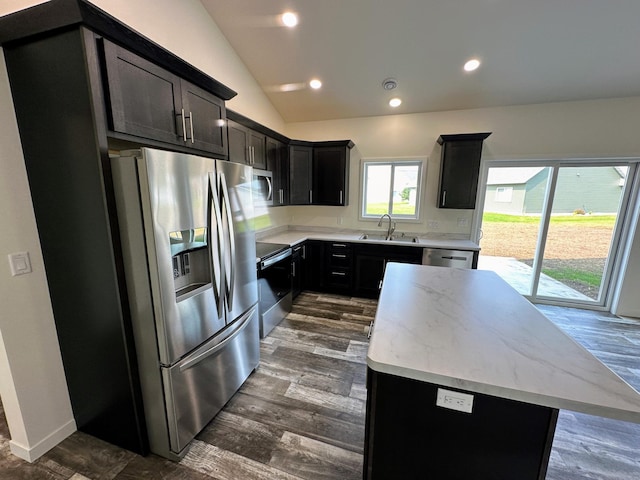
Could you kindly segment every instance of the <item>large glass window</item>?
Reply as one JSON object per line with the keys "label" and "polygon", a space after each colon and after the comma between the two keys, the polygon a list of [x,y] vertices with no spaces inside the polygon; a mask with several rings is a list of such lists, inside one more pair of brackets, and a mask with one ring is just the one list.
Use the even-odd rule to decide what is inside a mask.
{"label": "large glass window", "polygon": [[422,159],[408,160],[384,159],[386,160],[363,160],[362,199],[362,209],[361,214],[363,218],[378,218],[384,214],[391,214],[394,218],[407,219],[419,219],[419,200],[421,196],[421,185]]}

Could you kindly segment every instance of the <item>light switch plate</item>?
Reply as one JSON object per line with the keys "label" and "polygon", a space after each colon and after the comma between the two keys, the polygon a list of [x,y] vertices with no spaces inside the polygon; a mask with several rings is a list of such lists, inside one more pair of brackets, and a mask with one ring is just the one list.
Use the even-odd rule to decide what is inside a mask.
{"label": "light switch plate", "polygon": [[437,395],[436,405],[445,408],[467,413],[472,413],[474,395],[438,388]]}
{"label": "light switch plate", "polygon": [[32,272],[32,269],[28,252],[16,252],[8,255],[12,276],[15,276],[30,273]]}

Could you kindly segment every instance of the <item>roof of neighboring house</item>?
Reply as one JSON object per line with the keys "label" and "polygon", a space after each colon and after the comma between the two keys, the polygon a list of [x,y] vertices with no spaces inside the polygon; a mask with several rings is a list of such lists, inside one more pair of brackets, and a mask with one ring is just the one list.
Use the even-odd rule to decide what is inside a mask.
{"label": "roof of neighboring house", "polygon": [[616,171],[621,177],[622,178],[626,178],[628,171],[628,167],[626,166],[617,166],[615,167],[614,167]]}
{"label": "roof of neighboring house", "polygon": [[488,174],[487,185],[523,184],[527,183],[530,179],[536,175],[546,167],[513,167],[511,168],[490,168]]}

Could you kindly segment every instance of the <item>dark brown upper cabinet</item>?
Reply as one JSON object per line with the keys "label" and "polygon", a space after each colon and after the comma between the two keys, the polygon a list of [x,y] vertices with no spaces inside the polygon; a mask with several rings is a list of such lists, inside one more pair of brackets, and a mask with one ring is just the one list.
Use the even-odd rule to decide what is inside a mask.
{"label": "dark brown upper cabinet", "polygon": [[266,136],[263,134],[246,127],[232,120],[228,120],[227,125],[229,144],[229,160],[233,162],[245,164],[261,170],[267,169],[266,160]]}
{"label": "dark brown upper cabinet", "polygon": [[289,155],[289,169],[290,205],[326,205],[343,206],[348,205],[348,191],[350,150],[353,146],[353,142],[347,140],[343,141],[310,142],[291,141]]}
{"label": "dark brown upper cabinet", "polygon": [[224,102],[220,98],[123,48],[111,42],[103,40],[107,86],[106,99],[107,97],[110,128],[115,132],[173,144],[226,156],[227,150],[226,116]]}
{"label": "dark brown upper cabinet", "polygon": [[343,142],[319,142],[314,145],[312,182],[313,186],[313,204],[324,205],[347,206],[349,199],[348,191],[349,183],[349,169],[350,149],[354,146],[350,140]]}
{"label": "dark brown upper cabinet", "polygon": [[270,137],[266,137],[266,170],[273,172],[273,187],[274,191],[273,198],[273,206],[283,206],[289,204],[289,173],[288,150],[286,145],[282,142],[276,139]]}
{"label": "dark brown upper cabinet", "polygon": [[480,164],[483,142],[492,132],[442,135],[438,139],[438,143],[442,145],[440,181],[438,203],[438,208],[465,209],[475,209]]}
{"label": "dark brown upper cabinet", "polygon": [[291,144],[289,148],[289,205],[309,205],[313,204],[312,180],[313,156],[313,147],[310,145],[301,145]]}

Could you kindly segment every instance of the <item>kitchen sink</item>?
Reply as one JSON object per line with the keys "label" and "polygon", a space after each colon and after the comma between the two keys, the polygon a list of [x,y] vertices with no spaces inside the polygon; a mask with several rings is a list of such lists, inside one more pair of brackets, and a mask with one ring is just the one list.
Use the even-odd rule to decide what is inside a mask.
{"label": "kitchen sink", "polygon": [[418,237],[409,236],[405,236],[404,234],[396,235],[392,235],[388,240],[386,235],[382,234],[370,234],[364,233],[359,238],[360,240],[383,241],[390,241],[412,243],[419,243]]}

